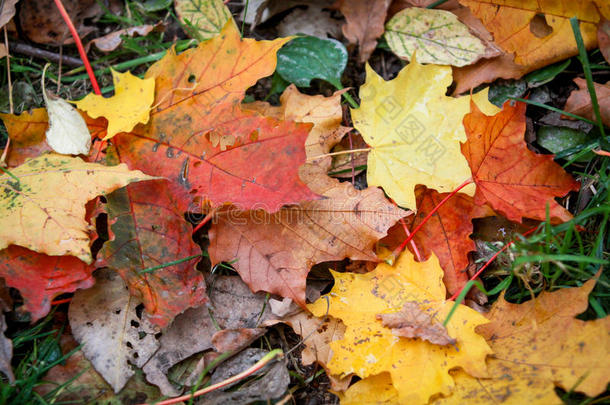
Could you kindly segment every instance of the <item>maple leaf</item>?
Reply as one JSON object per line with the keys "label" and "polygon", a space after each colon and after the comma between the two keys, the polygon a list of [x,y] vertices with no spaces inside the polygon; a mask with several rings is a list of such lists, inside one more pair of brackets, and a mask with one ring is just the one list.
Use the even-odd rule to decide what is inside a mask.
{"label": "maple leaf", "polygon": [[210,245],[208,250],[213,264],[238,259],[233,265],[244,281],[255,291],[266,291],[290,298],[301,305],[305,305],[305,287],[307,273],[314,264],[326,261],[341,260],[348,257],[354,260],[378,260],[372,249],[376,241],[386,235],[387,229],[407,213],[388,202],[384,197],[382,191],[376,188],[357,190],[349,183],[342,183],[325,175],[321,169],[307,164],[301,172],[310,188],[327,198],[285,208],[274,214],[267,214],[263,211],[229,212],[225,215],[219,214],[217,224],[209,231]]}
{"label": "maple leaf", "polygon": [[377,38],[381,36],[384,32],[384,23],[386,19],[387,10],[391,2],[390,0],[380,0],[376,1],[362,0],[341,0],[338,5],[339,9],[346,19],[346,22],[343,26],[342,30],[345,37],[351,44],[359,44],[358,60],[362,63],[367,61],[377,45]]}
{"label": "maple leaf", "polygon": [[[166,180],[131,185],[108,195],[105,206],[108,216],[110,240],[106,241],[101,251],[96,265],[109,267],[117,271],[129,286],[131,294],[141,300],[146,309],[147,319],[163,329],[179,314],[188,308],[202,305],[207,299],[203,275],[194,268],[201,257],[201,249],[192,240],[192,226],[184,220],[183,211],[178,208],[175,199],[168,190]],[[143,270],[177,261],[178,263],[149,272],[139,273]]]}
{"label": "maple leaf", "polygon": [[52,154],[46,154],[37,158],[26,160],[23,164],[0,176],[0,185],[4,191],[0,198],[0,250],[11,244],[19,245],[38,252],[54,256],[73,255],[87,263],[92,262],[85,218],[85,203],[100,194],[107,193],[130,183],[155,178],[138,171],[129,171],[125,165],[110,167],[97,164],[84,162],[79,158],[69,157]]}
{"label": "maple leaf", "polygon": [[[369,185],[383,187],[386,193],[400,206],[411,209],[416,209],[414,190],[416,184],[424,184],[441,192],[451,191],[471,176],[470,170],[460,151],[459,142],[467,139],[461,122],[464,115],[469,112],[470,97],[456,98],[444,96],[451,81],[451,68],[447,66],[421,65],[414,59],[394,79],[386,83],[370,66],[366,65],[366,83],[360,88],[361,108],[351,110],[354,125],[372,148],[368,156],[367,179]],[[487,88],[472,97],[487,114],[493,114],[500,110],[487,101]],[[462,190],[468,194],[474,194],[474,188],[469,186]]]}
{"label": "maple leaf", "polygon": [[35,322],[48,314],[51,307],[51,300],[60,294],[72,292],[78,289],[85,289],[90,287],[95,283],[91,273],[96,269],[73,256],[49,256],[31,251],[18,246],[9,246],[8,248],[0,251],[0,276],[4,278],[8,286],[18,289],[24,300],[23,310],[30,312],[32,322]]}
{"label": "maple leaf", "polygon": [[77,291],[72,300],[68,314],[73,337],[83,345],[81,349],[94,367],[112,387],[117,394],[135,373],[128,361],[138,367],[142,367],[159,347],[159,341],[154,337],[158,330],[150,322],[137,316],[136,307],[139,303],[137,299],[129,295],[124,282],[117,273],[109,269],[101,269],[96,272],[96,284],[90,289]]}
{"label": "maple leaf", "polygon": [[149,118],[150,108],[154,99],[155,87],[155,81],[152,79],[141,79],[133,75],[129,72],[121,73],[111,69],[115,90],[115,94],[107,99],[100,95],[90,94],[75,103],[79,109],[84,111],[93,118],[105,117],[108,121],[108,126],[106,136],[102,139],[106,140],[111,138],[121,132],[129,132],[139,123],[145,124]]}
{"label": "maple leaf", "polygon": [[602,5],[605,0],[593,1],[589,0],[581,1],[562,0],[546,2],[515,0],[458,0],[461,4],[470,8],[474,15],[478,17],[493,35],[496,43],[506,51],[515,54],[515,63],[533,68],[539,68],[578,54],[578,50],[573,35],[569,19],[576,16],[580,23],[580,29],[587,49],[596,46],[596,30],[600,15],[594,4]]}
{"label": "maple leaf", "polygon": [[[132,167],[170,179],[172,189],[187,205],[193,203],[200,205],[207,199],[215,206],[230,202],[244,209],[263,206],[270,211],[276,211],[283,205],[317,198],[298,177],[298,166],[305,161],[304,144],[310,125],[281,121],[241,110],[240,103],[246,90],[260,78],[271,74],[275,70],[276,52],[289,38],[266,41],[243,39],[231,20],[218,36],[178,55],[172,50],[148,70],[145,77],[156,79],[155,107],[151,112],[149,123],[114,139],[121,161]],[[191,207],[191,211],[196,211],[202,207]]]}
{"label": "maple leaf", "polygon": [[552,199],[579,189],[579,184],[553,160],[553,155],[538,155],[528,149],[523,138],[526,126],[525,117],[526,104],[520,102],[513,106],[506,102],[502,111],[494,116],[487,116],[472,102],[472,112],[464,116],[464,125],[468,138],[467,142],[462,144],[462,152],[468,161],[476,186],[475,203],[481,205],[488,202],[494,210],[500,211],[510,220],[521,222],[523,217],[541,220],[546,219],[546,204],[550,205],[550,219],[563,221],[571,219],[571,214]]}
{"label": "maple leaf", "polygon": [[[468,252],[476,250],[474,242],[469,236],[473,231],[472,219],[490,214],[475,211],[475,206],[472,197],[461,193],[457,193],[441,206],[414,236],[414,240],[424,259],[428,258],[432,252],[438,259],[444,273],[443,281],[450,295],[462,289],[468,279],[467,267],[469,263]],[[439,193],[424,186],[417,186],[415,190],[417,201],[417,214],[411,227],[413,231],[424,219],[449,193]],[[403,240],[407,237],[404,234]]]}
{"label": "maple leaf", "polygon": [[[11,140],[11,149],[6,162],[9,167],[15,167],[24,163],[26,159],[40,156],[42,153],[52,151],[45,139],[45,133],[48,127],[48,117],[46,109],[42,108],[38,108],[23,113],[19,115],[0,113],[0,119],[2,119]],[[94,120],[86,115],[84,117],[90,132],[93,137],[100,135],[107,128],[103,118]]]}
{"label": "maple leaf", "polygon": [[[366,380],[370,377],[386,372],[390,374],[392,383],[397,391],[400,403],[424,404],[435,394],[449,394],[454,384],[448,371],[459,366],[471,375],[486,376],[485,358],[491,351],[483,338],[475,333],[475,327],[486,322],[485,318],[472,309],[462,305],[458,306],[446,328],[449,336],[456,341],[455,345],[440,346],[418,339],[399,338],[377,320],[376,315],[398,312],[406,302],[416,301],[421,309],[435,314],[435,320],[444,320],[454,303],[445,299],[445,289],[442,283],[442,272],[437,259],[433,256],[426,262],[415,262],[410,252],[402,252],[394,268],[386,263],[379,264],[374,271],[364,274],[343,273],[331,272],[335,280],[335,285],[327,297],[330,302],[328,314],[342,320],[346,327],[344,339],[330,343],[333,355],[328,367],[333,374],[343,375],[354,373]],[[326,312],[326,299],[320,299],[308,307],[315,316],[323,316]]]}
{"label": "maple leaf", "polygon": [[[590,94],[588,90],[586,80],[581,78],[575,78],[574,81],[577,85],[578,89],[571,92],[566,102],[564,109],[566,111],[596,121],[596,117],[593,110]],[[605,84],[598,83],[594,83],[595,92],[598,100],[601,118],[603,123],[607,126],[610,126],[610,81]],[[567,117],[565,118],[574,119],[571,117]]]}

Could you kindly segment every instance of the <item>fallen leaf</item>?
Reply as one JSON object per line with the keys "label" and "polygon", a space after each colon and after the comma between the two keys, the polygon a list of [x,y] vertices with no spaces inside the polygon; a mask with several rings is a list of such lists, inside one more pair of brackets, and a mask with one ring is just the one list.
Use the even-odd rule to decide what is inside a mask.
{"label": "fallen leaf", "polygon": [[[191,307],[198,307],[207,301],[203,274],[196,270],[196,265],[201,258],[201,248],[192,241],[192,227],[184,218],[184,209],[169,190],[166,179],[130,185],[108,195],[104,211],[108,214],[109,238],[101,249],[96,263],[98,267],[107,266],[118,272],[128,285],[131,295],[138,298],[145,306],[147,319],[161,328],[167,327],[176,316]],[[143,270],[187,259],[191,259],[145,273],[139,273]]]}
{"label": "fallen leaf", "polygon": [[545,221],[547,203],[550,208],[549,215],[552,220],[566,221],[572,217],[570,213],[555,201],[553,197],[562,197],[570,191],[577,191],[580,185],[553,160],[553,155],[539,155],[529,150],[523,138],[525,131],[525,103],[517,103],[514,107],[507,101],[502,111],[494,116],[487,116],[473,103],[471,112],[464,117],[464,124],[468,139],[462,146],[462,151],[472,171],[472,177],[477,186],[474,200],[476,204],[483,205],[486,201],[493,209],[502,213],[510,220],[521,222],[524,217]]}
{"label": "fallen leaf", "polygon": [[237,259],[233,266],[253,291],[265,291],[292,299],[302,307],[305,303],[305,291],[306,277],[312,265],[326,261],[341,260],[348,257],[354,260],[378,260],[372,249],[376,241],[384,236],[388,228],[408,213],[386,201],[381,190],[374,188],[358,191],[350,183],[342,183],[325,175],[319,168],[312,165],[301,170],[302,177],[312,190],[324,196],[322,200],[308,202],[285,208],[274,214],[268,214],[261,210],[240,212],[234,210],[218,215],[217,224],[209,231],[210,245],[208,251],[213,264]]}
{"label": "fallen leaf", "polygon": [[[274,317],[270,310],[269,306],[265,305],[266,297],[264,293],[253,294],[240,278],[235,276],[217,276],[208,280],[209,305],[190,309],[177,317],[169,328],[164,332],[160,339],[161,346],[148,362],[143,369],[149,382],[158,386],[166,397],[179,395],[181,391],[172,384],[166,375],[171,367],[181,361],[197,353],[214,348],[213,341],[214,336],[218,331],[229,330],[249,329],[260,336],[266,331],[261,326],[268,320]],[[246,347],[253,335],[244,335],[246,340],[237,341],[232,343],[241,347]]]}
{"label": "fallen leaf", "polygon": [[[65,403],[92,403],[113,405],[126,404],[133,404],[143,402],[155,402],[161,395],[157,387],[147,384],[142,370],[135,370],[135,374],[117,395],[112,388],[92,366],[90,361],[86,358],[81,350],[78,350],[63,362],[50,369],[38,386],[34,389],[39,395],[44,395],[54,390],[59,386],[63,388],[53,396],[57,401]],[[63,354],[67,354],[79,345],[70,334],[63,334],[60,340],[60,344]]]}
{"label": "fallen leaf", "polygon": [[277,26],[278,33],[280,37],[286,37],[298,34],[308,35],[324,39],[331,37],[340,37],[341,31],[337,20],[332,17],[330,12],[310,5],[307,9],[296,8],[287,15]]}
{"label": "fallen leaf", "polygon": [[[586,80],[581,78],[575,78],[574,81],[577,85],[578,89],[571,92],[566,102],[564,109],[565,111],[596,121],[597,119],[593,110],[590,94],[587,85]],[[595,92],[597,97],[602,121],[606,126],[610,126],[610,81],[605,84],[598,83],[594,83]],[[573,119],[572,117],[566,116],[562,118]]]}
{"label": "fallen leaf", "polygon": [[[96,46],[96,48],[103,52],[111,52],[117,49],[123,41],[123,36],[134,37],[137,35],[141,36],[145,36],[154,31],[162,29],[163,25],[161,23],[154,25],[148,25],[150,24],[136,26],[118,30],[92,40],[87,44],[86,48],[89,48],[92,44]],[[111,69],[114,75],[115,71]]]}
{"label": "fallen leaf", "polygon": [[89,247],[89,238],[86,231],[88,225],[85,219],[85,203],[98,195],[111,192],[130,183],[154,178],[136,170],[130,172],[125,165],[110,167],[97,164],[84,162],[79,158],[48,154],[30,160],[0,177],[0,184],[4,190],[0,199],[0,250],[11,244],[19,245],[35,251],[53,256],[74,255],[86,263],[91,263],[92,259]]}
{"label": "fallen leaf", "polygon": [[338,392],[337,394],[342,405],[359,405],[363,404],[392,405],[397,405],[401,404],[398,392],[394,387],[392,383],[392,379],[389,373],[385,372],[358,381],[354,384],[344,393]]}
{"label": "fallen leaf", "polygon": [[15,8],[16,4],[19,0],[5,0],[2,4],[0,11],[0,28],[4,27],[10,20],[14,17],[16,10]]}
{"label": "fallen leaf", "polygon": [[452,67],[454,80],[456,84],[454,94],[461,94],[477,87],[482,84],[492,82],[499,78],[506,79],[518,79],[534,69],[514,63],[514,55],[506,54],[489,59],[482,59],[472,65],[460,67]]}
{"label": "fallen leaf", "polygon": [[376,319],[381,321],[384,326],[391,329],[394,335],[407,338],[417,338],[428,341],[433,344],[444,346],[456,344],[456,340],[449,336],[446,328],[435,319],[436,314],[430,312],[430,309],[422,309],[416,301],[406,301],[399,312],[382,314],[377,314]]}
{"label": "fallen leaf", "polygon": [[437,402],[443,404],[459,404],[473,401],[478,403],[489,402],[522,403],[526,402],[536,404],[561,403],[561,399],[555,393],[556,385],[567,391],[580,391],[593,398],[605,391],[610,377],[607,355],[610,345],[610,317],[585,322],[574,317],[588,308],[588,296],[595,284],[595,280],[590,280],[579,288],[563,288],[551,293],[545,291],[535,299],[522,304],[507,303],[502,296],[494,305],[488,315],[490,323],[478,327],[477,331],[487,339],[495,353],[488,361],[491,379],[473,378],[459,371],[456,376],[456,389],[453,395]]}
{"label": "fallen leaf", "polygon": [[[30,111],[26,111],[19,115],[7,114],[0,114],[0,119],[2,119],[11,140],[11,146],[6,162],[9,167],[15,167],[21,165],[29,158],[37,157],[44,153],[52,150],[46,142],[45,137],[45,132],[48,127],[48,116],[45,108],[38,108]],[[87,116],[84,117],[92,137],[96,137],[107,128],[103,118],[94,120]]]}
{"label": "fallen leaf", "polygon": [[[469,112],[470,97],[456,98],[444,96],[451,81],[451,68],[447,66],[423,65],[414,60],[400,71],[394,80],[387,82],[367,65],[366,70],[367,80],[360,89],[361,107],[351,110],[354,125],[372,148],[368,154],[367,179],[369,185],[383,187],[385,192],[400,206],[411,209],[416,209],[414,187],[418,184],[424,184],[441,192],[451,191],[472,176],[470,170],[459,149],[459,142],[467,139],[461,122],[464,115]],[[487,88],[472,97],[487,114],[493,114],[500,110],[487,101]],[[470,195],[474,193],[474,187],[468,186],[462,192]]]}
{"label": "fallen leaf", "polygon": [[395,15],[386,23],[384,36],[391,50],[399,57],[409,61],[417,51],[418,58],[421,63],[433,63],[439,65],[465,66],[473,63],[486,54],[486,47],[479,38],[471,34],[466,26],[460,22],[455,14],[444,10],[417,8],[406,8]]}
{"label": "fallen leaf", "polygon": [[144,124],[148,123],[150,110],[155,94],[155,82],[152,78],[140,79],[129,72],[121,73],[111,69],[115,91],[114,96],[107,98],[91,93],[82,99],[76,102],[77,107],[93,118],[104,117],[108,120],[107,135],[102,139],[107,140],[122,132],[129,132],[139,123]]}
{"label": "fallen leaf", "polygon": [[[366,151],[362,151],[341,155],[333,156],[331,168],[329,170],[331,176],[338,178],[352,178],[352,167],[353,169],[353,175],[356,176],[366,169],[368,154]],[[334,152],[357,149],[367,149],[368,145],[364,141],[359,133],[352,133],[351,137],[345,137],[331,150]]]}
{"label": "fallen leaf", "polygon": [[32,322],[35,322],[48,314],[51,307],[51,302],[56,296],[82,289],[90,288],[95,283],[92,274],[95,268],[72,256],[48,256],[44,254],[34,252],[18,246],[9,246],[8,248],[0,251],[0,276],[4,278],[8,286],[18,289],[24,300],[23,310],[30,313]]}
{"label": "fallen leaf", "polygon": [[273,41],[258,41],[246,38],[242,39],[233,23],[229,21],[220,35],[178,55],[172,50],[148,70],[145,77],[156,79],[155,108],[151,111],[149,124],[139,127],[114,139],[121,161],[133,167],[171,179],[170,187],[176,195],[182,195],[185,205],[191,205],[190,211],[198,211],[207,199],[216,207],[230,201],[246,210],[258,206],[263,202],[268,211],[278,210],[282,205],[317,198],[298,178],[298,166],[305,161],[304,144],[310,126],[277,120],[241,110],[240,105],[246,89],[255,84],[259,78],[270,75],[275,70],[275,52],[289,39],[280,39]]}
{"label": "fallen leaf", "polygon": [[46,92],[43,84],[43,96],[47,109],[49,124],[46,133],[46,140],[51,149],[60,154],[77,155],[88,155],[91,144],[91,136],[85,121],[75,108],[64,100]]}
{"label": "fallen leaf", "polygon": [[[11,362],[13,354],[13,348],[12,341],[6,337],[7,326],[4,313],[12,309],[9,306],[10,300],[10,296],[8,296],[8,289],[5,284],[1,281],[2,287],[1,285],[2,290],[0,300],[0,372],[4,374],[9,383],[13,384],[15,381],[15,377],[12,369]],[[5,301],[4,296],[7,296],[8,302]]]}
{"label": "fallen leaf", "polygon": [[223,0],[174,0],[174,4],[177,16],[184,27],[186,32],[192,37],[200,41],[204,41],[212,38],[218,36],[221,32],[227,21],[232,20],[230,11]]}
{"label": "fallen leaf", "polygon": [[[239,404],[249,404],[257,402],[276,402],[271,400],[275,398],[280,398],[285,392],[290,382],[290,376],[285,361],[275,361],[252,374],[253,379],[250,383],[241,385],[239,389],[235,389],[238,381],[205,396],[205,404],[210,405]],[[218,367],[214,372],[210,380],[210,384],[220,383],[238,374],[251,367],[265,355],[268,351],[258,348],[247,348]]]}
{"label": "fallen leaf", "polygon": [[536,1],[508,0],[460,0],[461,4],[470,8],[474,15],[478,17],[493,35],[496,44],[509,53],[514,53],[516,63],[534,69],[542,67],[578,54],[578,50],[573,35],[569,19],[576,16],[580,22],[580,28],[585,44],[588,49],[596,46],[596,29],[600,16],[592,0],[575,2],[568,0],[541,3]]}
{"label": "fallen leaf", "polygon": [[346,22],[343,26],[343,34],[350,43],[359,45],[358,59],[361,64],[367,61],[377,45],[377,40],[384,32],[384,25],[387,13],[391,0],[378,0],[374,1],[360,0],[341,0],[339,3],[339,9],[345,17]]}
{"label": "fallen leaf", "polygon": [[[332,374],[343,375],[354,373],[364,380],[384,372],[390,373],[393,386],[397,390],[400,403],[426,404],[431,397],[437,394],[450,394],[454,383],[448,371],[459,366],[470,374],[482,377],[486,376],[485,356],[492,352],[484,339],[475,333],[475,327],[486,322],[484,317],[466,306],[459,305],[446,327],[450,337],[456,340],[455,345],[440,346],[418,339],[399,338],[377,320],[376,315],[397,312],[406,302],[416,301],[422,309],[435,314],[434,320],[442,322],[453,306],[453,301],[445,301],[445,289],[442,283],[442,272],[437,259],[433,256],[426,262],[417,263],[409,252],[403,252],[394,267],[384,263],[379,264],[374,271],[365,274],[339,273],[331,271],[335,280],[335,285],[327,297],[330,302],[329,315],[342,320],[346,327],[344,339],[330,343],[333,355],[328,367]],[[326,298],[307,306],[315,316],[323,316],[326,312]]]}
{"label": "fallen leaf", "polygon": [[[447,289],[448,294],[452,295],[461,290],[470,277],[466,271],[469,263],[468,253],[475,250],[474,241],[469,237],[473,230],[472,219],[476,216],[474,203],[472,197],[458,192],[444,204],[438,210],[423,226],[416,234],[413,239],[425,260],[433,253],[438,259],[444,273],[443,282]],[[423,220],[443,199],[447,197],[449,193],[439,193],[424,186],[417,186],[415,190],[417,201],[417,214],[411,227],[411,231],[421,224]]]}
{"label": "fallen leaf", "polygon": [[73,336],[82,346],[81,350],[94,367],[110,385],[116,394],[123,388],[135,373],[130,363],[141,369],[160,346],[155,334],[159,332],[150,322],[137,316],[136,308],[139,303],[137,299],[129,295],[126,285],[115,271],[108,269],[101,269],[96,272],[96,283],[94,287],[76,292],[70,305],[68,315]]}
{"label": "fallen leaf", "polygon": [[610,63],[610,20],[602,17],[602,18],[598,26],[597,37],[600,51],[604,57],[605,60]]}

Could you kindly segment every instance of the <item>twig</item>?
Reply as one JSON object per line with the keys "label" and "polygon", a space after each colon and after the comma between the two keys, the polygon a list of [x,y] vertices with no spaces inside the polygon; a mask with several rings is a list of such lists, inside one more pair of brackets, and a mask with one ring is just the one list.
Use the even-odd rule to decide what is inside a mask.
{"label": "twig", "polygon": [[6,56],[7,72],[8,85],[9,99],[9,104],[10,114],[14,114],[14,109],[12,89],[11,71],[10,66],[10,53],[8,40],[7,29],[6,24],[3,28],[4,34],[4,38],[5,46],[7,54]]}
{"label": "twig", "polygon": [[83,63],[80,59],[69,56],[63,55],[58,54],[47,50],[36,48],[30,45],[22,43],[16,42],[12,42],[11,45],[14,53],[20,54],[39,59],[43,59],[54,63],[58,63],[62,60],[63,65],[74,67],[79,67],[83,65]]}

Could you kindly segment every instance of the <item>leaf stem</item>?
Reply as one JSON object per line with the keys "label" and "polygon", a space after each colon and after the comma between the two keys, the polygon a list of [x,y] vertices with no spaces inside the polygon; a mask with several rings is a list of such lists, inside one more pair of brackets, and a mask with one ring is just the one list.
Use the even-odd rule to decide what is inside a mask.
{"label": "leaf stem", "polygon": [[62,0],[54,0],[55,3],[61,15],[69,29],[72,35],[82,60],[90,79],[93,89],[94,93],[97,95],[102,95],[97,81],[93,72],[93,70],[87,56],[78,33],[61,1]]}
{"label": "leaf stem", "polygon": [[[249,368],[240,373],[218,383],[209,386],[193,393],[190,393],[182,396],[169,399],[164,401],[156,402],[156,405],[171,405],[197,397],[218,389],[227,386],[245,378],[253,374],[264,367],[276,357],[283,357],[283,353],[281,349],[274,349],[261,358],[259,361]],[[140,404],[143,405],[149,405],[147,404]]]}
{"label": "leaf stem", "polygon": [[201,222],[193,229],[193,233],[197,232],[200,229],[211,220],[216,213],[220,207],[219,206],[214,208],[209,211]]}
{"label": "leaf stem", "polygon": [[468,185],[474,182],[472,178],[469,178],[460,185],[449,194],[427,214],[422,221],[403,242],[402,244],[393,251],[392,256],[396,259],[404,249],[408,243],[412,240],[417,233],[427,222],[445,203],[462,189]]}
{"label": "leaf stem", "polygon": [[11,172],[0,165],[0,170],[14,179],[19,183],[20,181],[20,179],[13,174]]}

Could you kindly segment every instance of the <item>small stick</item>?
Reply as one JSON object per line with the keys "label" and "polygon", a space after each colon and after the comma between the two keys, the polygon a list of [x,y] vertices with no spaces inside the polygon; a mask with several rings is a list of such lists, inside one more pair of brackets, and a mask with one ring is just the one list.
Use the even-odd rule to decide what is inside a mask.
{"label": "small stick", "polygon": [[594,149],[591,151],[598,155],[603,156],[605,156],[610,157],[610,152],[598,149]]}
{"label": "small stick", "polygon": [[72,67],[79,67],[83,65],[83,63],[80,59],[69,56],[64,55],[60,55],[56,53],[50,51],[37,48],[27,44],[16,42],[12,42],[11,45],[14,53],[16,53],[24,55],[38,59],[42,59],[50,61],[54,63],[59,63],[60,59],[64,65]]}
{"label": "small stick", "polygon": [[[189,399],[198,397],[205,394],[234,383],[251,375],[264,367],[273,360],[277,356],[283,357],[283,353],[281,349],[276,349],[271,351],[264,356],[256,363],[246,370],[225,380],[207,387],[199,390],[191,394],[187,394],[182,396],[154,403],[157,405],[170,405],[189,400]],[[142,405],[149,405],[147,404],[139,404]]]}
{"label": "small stick", "polygon": [[7,54],[6,56],[7,72],[8,85],[9,95],[9,104],[10,114],[14,114],[14,110],[12,90],[12,85],[10,65],[10,56],[8,38],[6,24],[3,28],[4,32],[4,38],[5,46]]}

